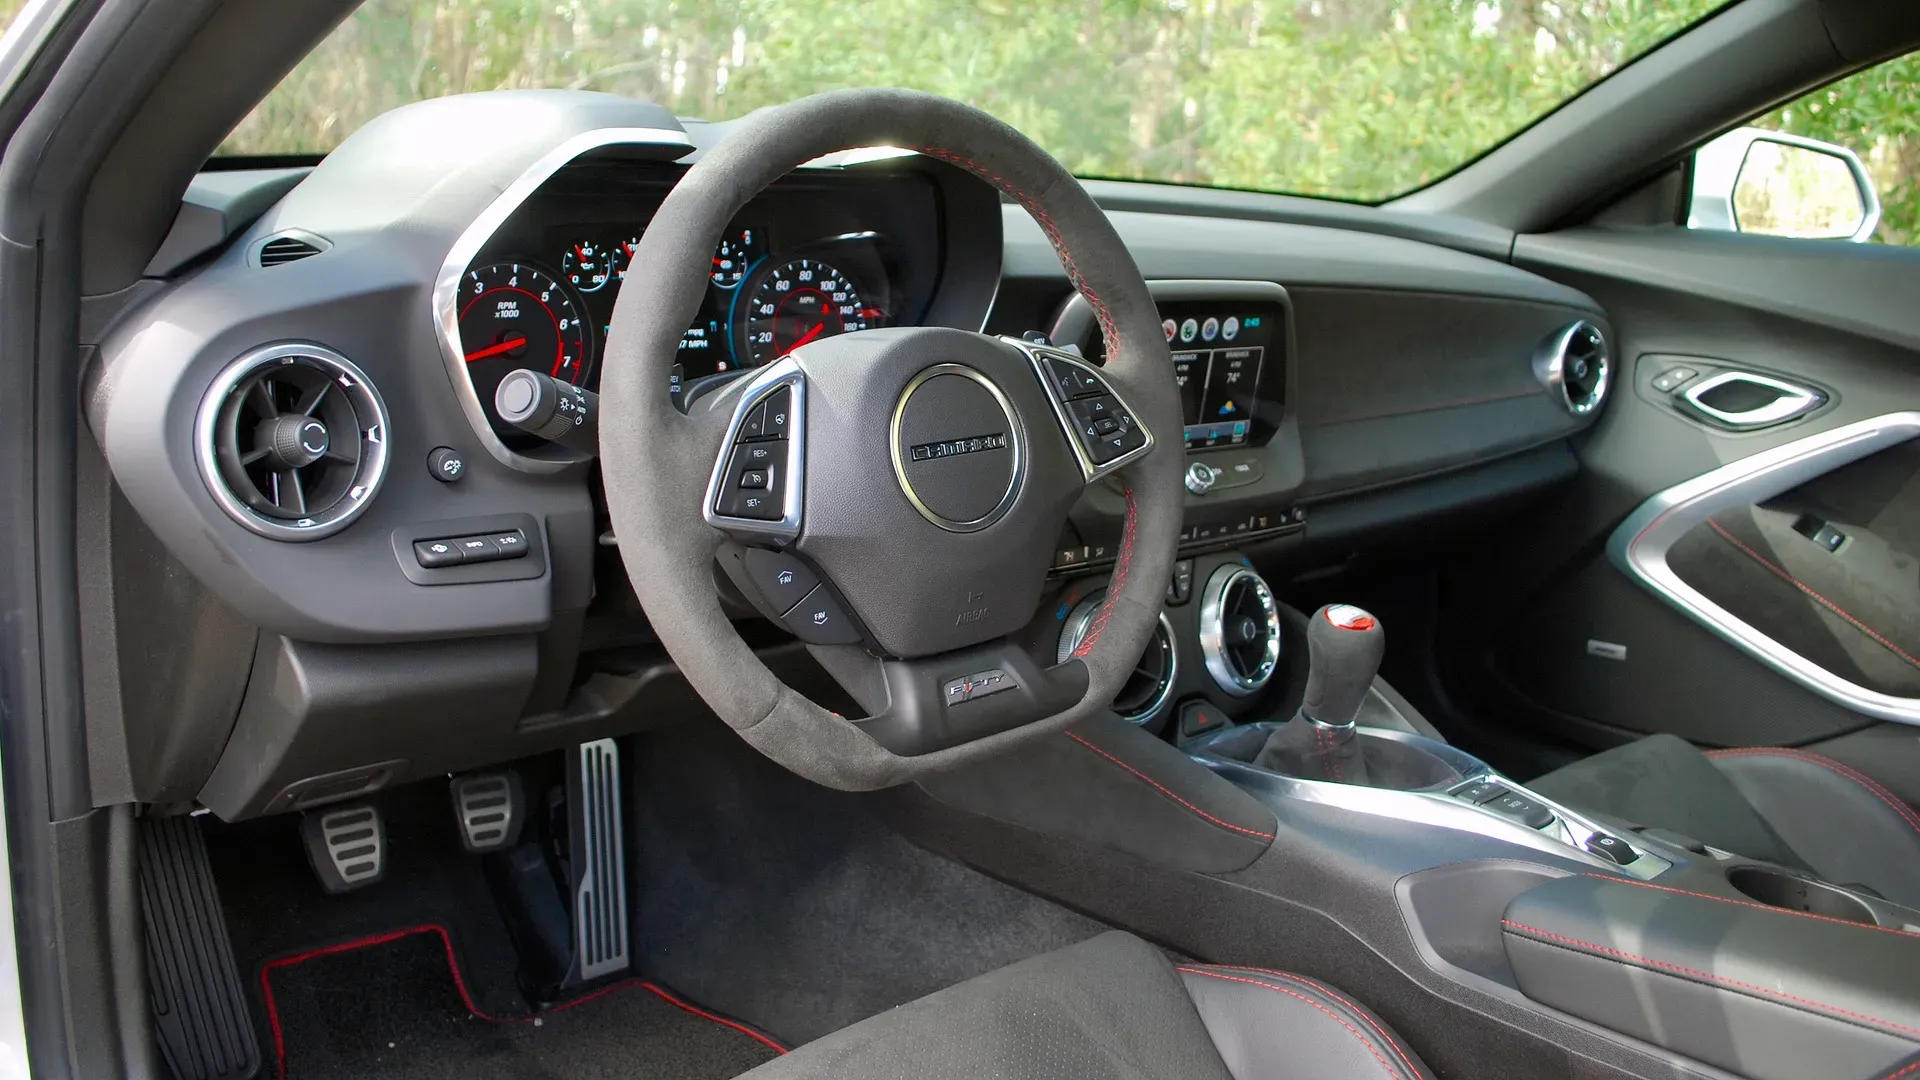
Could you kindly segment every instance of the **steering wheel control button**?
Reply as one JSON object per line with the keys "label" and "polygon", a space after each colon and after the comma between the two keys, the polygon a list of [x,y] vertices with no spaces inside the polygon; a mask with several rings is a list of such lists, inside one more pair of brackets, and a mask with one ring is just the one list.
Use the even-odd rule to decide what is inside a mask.
{"label": "steering wheel control button", "polygon": [[792,555],[755,548],[746,548],[741,557],[750,578],[773,609],[785,616],[820,584],[817,575],[804,563]]}
{"label": "steering wheel control button", "polygon": [[766,404],[762,402],[751,409],[741,424],[738,435],[738,440],[755,440],[763,437],[766,413]]}
{"label": "steering wheel control button", "polygon": [[1520,794],[1509,791],[1479,805],[1493,812],[1517,821],[1532,829],[1542,829],[1552,824],[1555,819],[1553,813],[1544,806]]}
{"label": "steering wheel control button", "polygon": [[463,455],[449,447],[442,446],[431,451],[428,462],[431,475],[436,479],[445,483],[455,483],[465,475],[466,463]]}
{"label": "steering wheel control button", "polygon": [[463,555],[455,539],[443,539],[442,540],[416,541],[413,545],[415,557],[419,566],[430,569],[456,565],[463,561]]}
{"label": "steering wheel control button", "polygon": [[1006,394],[986,375],[972,367],[950,363],[930,366],[908,381],[895,408],[890,432],[894,473],[903,493],[920,515],[948,532],[966,533],[982,530],[1004,516],[1016,500],[1023,471],[1024,437]]}
{"label": "steering wheel control button", "polygon": [[790,630],[804,642],[817,645],[858,644],[860,636],[842,607],[824,586],[816,586],[797,604],[785,613],[784,620]]}
{"label": "steering wheel control button", "polygon": [[748,468],[741,471],[738,487],[742,489],[766,489],[769,485],[769,472],[765,469]]}
{"label": "steering wheel control button", "polygon": [[1064,397],[1070,399],[1103,393],[1106,389],[1100,379],[1089,371],[1069,362],[1052,362],[1048,365],[1056,385]]}
{"label": "steering wheel control button", "polygon": [[1586,842],[1584,846],[1587,851],[1620,865],[1625,865],[1633,862],[1640,856],[1624,840],[1604,833],[1595,833]]}
{"label": "steering wheel control button", "polygon": [[1002,336],[1026,355],[1047,392],[1055,415],[1067,433],[1087,483],[1124,466],[1149,450],[1154,441],[1099,370],[1071,353]]}
{"label": "steering wheel control button", "polygon": [[760,442],[741,446],[735,456],[735,463],[744,469],[764,469],[776,463],[778,457],[784,453],[783,448],[777,443]]}
{"label": "steering wheel control button", "polygon": [[783,386],[770,395],[763,407],[762,427],[762,437],[772,439],[784,439],[787,433],[792,409],[792,395],[790,390]]}

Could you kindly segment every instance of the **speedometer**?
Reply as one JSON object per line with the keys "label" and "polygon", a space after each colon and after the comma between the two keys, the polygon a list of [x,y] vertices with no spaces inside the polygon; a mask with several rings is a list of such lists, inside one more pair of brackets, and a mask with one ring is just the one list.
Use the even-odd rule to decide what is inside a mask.
{"label": "speedometer", "polygon": [[867,329],[877,324],[883,313],[866,305],[846,275],[835,267],[818,259],[799,259],[777,266],[760,279],[749,297],[745,327],[745,349],[750,365],[763,365],[821,337]]}

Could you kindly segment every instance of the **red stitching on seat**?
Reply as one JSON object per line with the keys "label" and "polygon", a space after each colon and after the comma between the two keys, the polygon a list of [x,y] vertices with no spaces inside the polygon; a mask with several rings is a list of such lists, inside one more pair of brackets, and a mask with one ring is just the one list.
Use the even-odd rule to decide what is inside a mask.
{"label": "red stitching on seat", "polygon": [[1655,884],[1639,880],[1600,874],[1587,874],[1587,876],[1611,883],[1622,884],[1752,908],[1766,912],[1816,920],[1852,928],[1868,929],[1912,939],[1916,935],[1911,932],[1893,928],[1855,922],[1814,913],[1776,907],[1755,902],[1725,897]]}
{"label": "red stitching on seat", "polygon": [[532,1023],[549,1015],[577,1007],[624,989],[638,987],[649,991],[670,1005],[748,1036],[783,1055],[789,1052],[783,1045],[744,1025],[705,1011],[681,1000],[653,983],[637,979],[625,980],[552,1007],[533,1017],[497,1017],[482,1011],[472,997],[463,975],[448,931],[438,924],[425,924],[323,947],[269,961],[261,967],[260,982],[275,1051],[278,1075],[284,1079],[288,1073],[284,1034],[271,981],[273,971],[314,959],[389,943],[414,935],[432,933],[440,938],[454,986],[464,1008],[474,1017],[492,1023]]}
{"label": "red stitching on seat", "polygon": [[1243,965],[1207,965],[1211,967],[1233,970],[1256,972],[1265,975],[1289,980],[1308,986],[1353,1010],[1353,1015],[1366,1024],[1379,1035],[1403,1062],[1412,1076],[1419,1077],[1420,1071],[1392,1033],[1372,1018],[1365,1009],[1356,1002],[1330,987],[1297,974]]}
{"label": "red stitching on seat", "polygon": [[[1242,978],[1200,968],[1180,967],[1179,971],[1263,988],[1295,998],[1319,1010],[1351,1033],[1381,1065],[1389,1077],[1401,1080],[1401,1075],[1392,1064],[1363,1033],[1323,1004],[1295,991],[1273,985],[1256,979]],[[1417,1070],[1410,1075],[1417,1080],[1419,1074]]]}
{"label": "red stitching on seat", "polygon": [[1106,598],[1099,613],[1094,620],[1085,638],[1073,653],[1074,658],[1088,655],[1099,638],[1127,581],[1136,538],[1137,510],[1131,484],[1122,482],[1127,509],[1120,549],[1117,555],[1115,572],[1110,582]]}
{"label": "red stitching on seat", "polygon": [[1911,654],[1885,636],[1743,542],[1710,517],[1707,523],[1723,538],[1767,569],[1788,582],[1872,639],[1914,666],[1920,667],[1920,659]]}
{"label": "red stitching on seat", "polygon": [[1663,961],[1653,959],[1546,931],[1508,919],[1502,919],[1503,926],[1624,960],[1679,973],[1752,992],[1768,999],[1795,1004],[1895,1030],[1920,1039],[1920,1030],[1875,1017],[1784,993],[1776,990]]}
{"label": "red stitching on seat", "polygon": [[1220,827],[1268,841],[1274,840],[1274,835],[1233,824],[1211,815],[1120,759],[1071,731],[1066,731],[1066,736],[1159,791],[1163,795],[1204,819]]}
{"label": "red stitching on seat", "polygon": [[1920,832],[1920,816],[1899,797],[1866,775],[1839,761],[1816,753],[1792,748],[1755,747],[1708,751],[1708,758],[1728,758],[1758,756],[1778,756],[1807,762],[1827,769],[1861,786],[1890,807],[1910,826]]}

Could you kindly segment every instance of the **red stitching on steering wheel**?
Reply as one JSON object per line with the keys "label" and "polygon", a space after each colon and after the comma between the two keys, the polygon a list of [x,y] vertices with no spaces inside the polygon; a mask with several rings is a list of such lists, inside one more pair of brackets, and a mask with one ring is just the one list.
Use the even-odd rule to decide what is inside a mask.
{"label": "red stitching on steering wheel", "polygon": [[1078,659],[1088,655],[1104,629],[1120,593],[1127,580],[1136,534],[1137,516],[1135,498],[1130,484],[1123,484],[1127,509],[1121,546],[1117,556],[1115,572],[1102,607],[1081,644],[1076,647],[1072,655]]}

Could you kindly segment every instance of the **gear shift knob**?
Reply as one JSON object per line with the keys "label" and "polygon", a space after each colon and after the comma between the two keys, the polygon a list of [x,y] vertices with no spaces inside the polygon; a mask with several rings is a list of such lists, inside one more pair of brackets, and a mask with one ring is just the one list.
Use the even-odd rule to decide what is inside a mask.
{"label": "gear shift knob", "polygon": [[1342,727],[1353,722],[1378,671],[1385,650],[1384,632],[1378,620],[1362,609],[1348,604],[1332,604],[1321,608],[1308,620],[1309,674],[1300,712],[1310,719],[1327,726]]}

